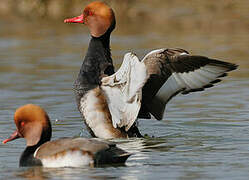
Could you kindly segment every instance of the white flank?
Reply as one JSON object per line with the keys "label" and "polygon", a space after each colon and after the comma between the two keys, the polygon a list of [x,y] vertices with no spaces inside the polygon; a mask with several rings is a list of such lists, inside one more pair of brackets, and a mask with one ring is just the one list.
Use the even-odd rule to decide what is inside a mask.
{"label": "white flank", "polygon": [[84,156],[81,151],[71,151],[69,150],[66,154],[55,156],[50,157],[46,158],[40,159],[41,160],[44,167],[55,167],[53,168],[62,167],[80,167],[92,165],[94,162],[92,158],[88,154],[84,154]]}
{"label": "white flank", "polygon": [[101,138],[108,139],[114,138],[112,134],[112,132],[110,132],[110,124],[111,126],[113,125],[109,123],[107,118],[106,116],[106,112],[103,112],[101,109],[97,108],[100,104],[104,103],[95,95],[97,95],[95,91],[96,90],[91,90],[82,98],[80,103],[81,105],[81,111],[84,116],[86,122],[88,126],[89,126],[96,136]]}

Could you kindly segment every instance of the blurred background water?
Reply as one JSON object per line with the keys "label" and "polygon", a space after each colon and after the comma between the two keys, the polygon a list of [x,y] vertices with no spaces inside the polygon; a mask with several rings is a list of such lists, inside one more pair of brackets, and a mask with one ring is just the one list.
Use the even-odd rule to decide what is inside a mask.
{"label": "blurred background water", "polygon": [[[64,168],[58,169],[36,168],[18,168],[19,157],[25,146],[25,141],[21,139],[4,145],[0,143],[0,179],[118,179],[248,179],[249,173],[249,127],[248,123],[249,117],[249,69],[248,52],[249,40],[248,1],[199,1],[195,0],[185,1],[148,1],[115,0],[108,1],[116,13],[117,27],[112,35],[111,44],[113,60],[116,68],[120,66],[124,54],[129,51],[133,51],[141,58],[151,50],[164,47],[180,47],[189,51],[194,54],[203,55],[239,64],[239,69],[233,72],[215,87],[202,92],[185,95],[180,95],[171,100],[167,107],[165,118],[161,121],[139,119],[139,126],[143,134],[147,134],[154,138],[121,140],[114,140],[119,146],[128,151],[135,154],[128,159],[126,166],[94,168]],[[15,130],[13,115],[16,108],[27,103],[33,103],[41,105],[48,113],[51,119],[53,127],[53,139],[68,136],[77,136],[90,137],[77,110],[72,89],[72,85],[79,71],[90,37],[86,28],[82,25],[70,24],[63,24],[64,18],[80,14],[83,7],[90,1],[73,1],[43,0],[38,1],[21,0],[17,3],[11,0],[0,1],[0,136],[1,142]]]}

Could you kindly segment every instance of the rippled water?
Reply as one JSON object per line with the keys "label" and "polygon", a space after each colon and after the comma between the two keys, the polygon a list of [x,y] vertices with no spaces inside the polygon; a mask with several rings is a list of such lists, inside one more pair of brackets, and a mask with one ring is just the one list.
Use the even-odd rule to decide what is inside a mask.
{"label": "rippled water", "polygon": [[[209,89],[204,92],[191,94],[186,96],[180,95],[173,99],[168,105],[164,120],[160,121],[152,120],[139,120],[139,126],[143,134],[147,134],[154,138],[121,140],[114,140],[119,146],[133,154],[128,160],[125,166],[94,168],[62,168],[58,169],[36,168],[18,168],[19,157],[25,146],[25,141],[21,139],[5,144],[0,144],[0,179],[110,179],[212,179],[248,179],[249,173],[249,114],[249,85],[248,81],[249,75],[248,47],[249,43],[249,33],[245,31],[212,34],[196,30],[195,33],[187,32],[181,29],[169,29],[161,31],[148,26],[139,32],[139,24],[135,24],[130,29],[125,26],[115,31],[112,37],[112,51],[115,67],[119,66],[125,52],[132,50],[141,57],[150,50],[163,47],[182,47],[196,54],[200,54],[219,59],[223,59],[240,65],[239,69],[233,72],[214,88]],[[21,105],[28,103],[38,104],[45,108],[51,118],[53,127],[53,139],[68,136],[78,136],[89,137],[76,106],[72,90],[72,85],[81,65],[83,57],[89,42],[89,36],[87,30],[81,26],[73,25],[54,24],[45,22],[41,23],[31,23],[17,22],[13,24],[0,22],[0,137],[1,141],[10,135],[15,128],[13,121],[14,110]]]}

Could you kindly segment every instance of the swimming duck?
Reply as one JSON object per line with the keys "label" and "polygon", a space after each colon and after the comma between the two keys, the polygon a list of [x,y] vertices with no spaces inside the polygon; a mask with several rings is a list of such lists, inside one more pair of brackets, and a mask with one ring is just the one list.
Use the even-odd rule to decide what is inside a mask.
{"label": "swimming duck", "polygon": [[15,139],[20,138],[25,138],[27,146],[20,158],[19,165],[22,166],[33,166],[56,167],[67,167],[98,166],[103,164],[116,163],[124,163],[131,154],[130,154],[119,148],[114,144],[106,141],[104,142],[96,139],[78,138],[63,138],[56,140],[50,141],[52,132],[51,125],[49,117],[45,111],[39,106],[31,104],[27,104],[17,109],[14,116],[14,119],[17,129],[10,137],[3,141],[4,144]]}
{"label": "swimming duck", "polygon": [[77,105],[79,110],[90,133],[93,137],[108,138],[142,137],[137,127],[136,118],[146,118],[150,119],[152,114],[158,121],[163,118],[165,107],[169,100],[178,94],[187,94],[191,92],[202,91],[213,86],[217,82],[221,81],[220,78],[226,76],[228,72],[237,68],[237,65],[230,63],[202,56],[192,55],[186,50],[178,48],[166,48],[154,50],[149,53],[141,60],[133,53],[125,53],[123,63],[119,69],[115,74],[110,51],[110,36],[116,25],[115,16],[113,10],[108,5],[103,2],[96,1],[87,5],[80,16],[63,20],[66,23],[78,23],[86,25],[90,31],[91,37],[90,43],[78,76],[74,84],[74,89]]}

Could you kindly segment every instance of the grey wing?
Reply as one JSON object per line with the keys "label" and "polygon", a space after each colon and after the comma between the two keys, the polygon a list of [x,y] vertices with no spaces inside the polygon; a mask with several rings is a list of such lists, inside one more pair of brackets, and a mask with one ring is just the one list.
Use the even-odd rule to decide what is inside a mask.
{"label": "grey wing", "polygon": [[45,143],[38,148],[34,154],[34,158],[35,157],[39,159],[45,158],[51,156],[62,153],[68,150],[76,149],[81,150],[94,154],[97,152],[102,151],[108,149],[112,146],[115,146],[115,144],[110,143],[106,141],[100,141],[96,139],[78,138],[63,138],[56,140]]}
{"label": "grey wing", "polygon": [[230,63],[208,58],[203,56],[197,56],[191,55],[186,51],[182,49],[158,49],[160,50],[155,50],[146,55],[142,61],[146,66],[149,78],[144,86],[142,90],[142,105],[138,117],[145,118],[150,118],[150,112],[156,119],[160,120],[162,119],[167,102],[173,97],[179,93],[186,94],[197,91],[202,91],[206,88],[212,87],[216,83],[222,80],[219,78],[226,76],[226,72],[232,71],[237,68],[237,65]]}

